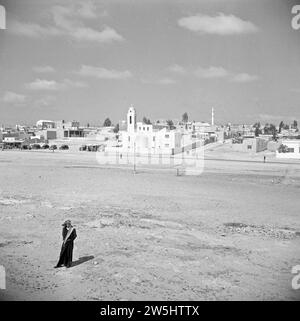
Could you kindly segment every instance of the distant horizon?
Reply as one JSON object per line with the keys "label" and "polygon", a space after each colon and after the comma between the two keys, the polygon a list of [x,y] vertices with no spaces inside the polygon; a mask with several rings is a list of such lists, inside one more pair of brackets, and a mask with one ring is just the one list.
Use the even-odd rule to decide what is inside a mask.
{"label": "distant horizon", "polygon": [[[90,121],[82,122],[78,119],[70,118],[63,119],[63,118],[56,119],[52,119],[42,118],[32,122],[31,123],[27,122],[20,122],[12,124],[6,123],[2,123],[0,120],[0,127],[14,127],[18,125],[21,126],[35,126],[39,120],[52,121],[59,121],[63,120],[66,122],[74,121],[78,121],[81,127],[86,127],[89,123],[89,127],[103,127],[103,124],[106,118],[110,118],[113,127],[117,124],[122,121],[126,121],[126,114],[123,119],[120,119],[116,121],[112,119],[112,118],[108,116],[96,123]],[[215,121],[215,126],[224,126],[229,124],[232,125],[243,125],[250,126],[255,124],[259,122],[263,126],[267,124],[274,124],[277,128],[282,120],[286,125],[292,125],[293,121],[295,120],[299,123],[298,119],[294,119],[293,120],[291,116],[288,121],[283,119],[276,121],[278,122],[271,121],[265,120],[267,121],[259,121],[259,120],[252,122],[229,122],[223,123]],[[148,115],[144,115],[139,117],[137,112],[137,122],[142,121],[143,117],[147,117],[153,123],[161,120],[168,121],[166,120],[178,121],[182,121],[181,118],[170,118],[172,117],[164,118],[157,118],[153,119]],[[189,119],[188,122],[200,122],[207,123],[211,124],[211,120],[205,120]]]}

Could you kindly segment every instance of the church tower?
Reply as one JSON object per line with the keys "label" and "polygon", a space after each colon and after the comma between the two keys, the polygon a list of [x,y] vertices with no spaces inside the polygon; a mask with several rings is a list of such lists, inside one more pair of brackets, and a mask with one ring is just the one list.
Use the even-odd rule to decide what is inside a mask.
{"label": "church tower", "polygon": [[127,116],[127,132],[132,133],[134,133],[136,128],[136,112],[132,104],[128,111]]}

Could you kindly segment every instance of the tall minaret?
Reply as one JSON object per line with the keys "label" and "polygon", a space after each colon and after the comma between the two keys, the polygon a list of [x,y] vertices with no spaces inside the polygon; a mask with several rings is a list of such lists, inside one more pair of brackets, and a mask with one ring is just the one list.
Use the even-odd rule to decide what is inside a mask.
{"label": "tall minaret", "polygon": [[136,128],[136,112],[133,106],[131,105],[128,111],[127,116],[127,132],[132,133],[134,133]]}
{"label": "tall minaret", "polygon": [[214,108],[212,108],[211,121],[211,125],[214,126]]}

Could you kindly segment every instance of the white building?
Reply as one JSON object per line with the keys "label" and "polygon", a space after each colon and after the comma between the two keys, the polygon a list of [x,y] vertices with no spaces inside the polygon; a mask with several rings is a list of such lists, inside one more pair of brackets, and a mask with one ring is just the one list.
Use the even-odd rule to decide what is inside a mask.
{"label": "white building", "polygon": [[300,159],[300,140],[282,140],[282,144],[276,152],[276,156],[277,158],[294,159]]}
{"label": "white building", "polygon": [[57,127],[55,125],[55,122],[50,120],[40,120],[38,122],[37,120],[36,126],[40,129],[53,128]]}
{"label": "white building", "polygon": [[151,124],[145,124],[141,122],[136,121],[137,118],[135,109],[131,106],[128,111],[127,116],[127,130],[123,131],[120,131],[120,133],[122,144],[121,146],[122,152],[148,154],[146,153],[155,154],[164,154],[173,155],[181,151],[181,134],[174,130],[170,130],[165,128],[161,129],[157,129]]}

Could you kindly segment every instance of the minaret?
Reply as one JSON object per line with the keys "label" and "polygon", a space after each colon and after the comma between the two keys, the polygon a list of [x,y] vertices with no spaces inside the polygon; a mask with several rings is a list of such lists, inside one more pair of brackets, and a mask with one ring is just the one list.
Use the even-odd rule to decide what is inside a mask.
{"label": "minaret", "polygon": [[214,108],[212,108],[211,121],[211,125],[214,126]]}
{"label": "minaret", "polygon": [[133,106],[131,105],[128,111],[127,116],[127,132],[132,133],[134,133],[136,128],[136,112]]}

